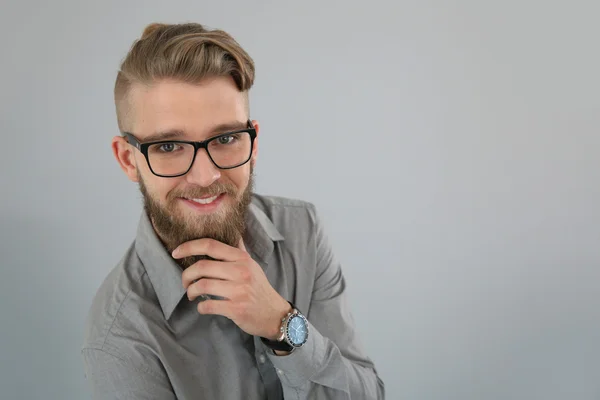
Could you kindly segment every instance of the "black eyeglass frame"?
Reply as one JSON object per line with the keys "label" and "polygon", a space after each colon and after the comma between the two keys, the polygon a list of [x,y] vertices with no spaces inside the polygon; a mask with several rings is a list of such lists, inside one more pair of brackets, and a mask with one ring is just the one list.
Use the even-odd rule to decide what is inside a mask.
{"label": "black eyeglass frame", "polygon": [[[256,131],[250,119],[248,121],[248,128],[228,132],[217,135],[203,141],[166,140],[147,142],[141,142],[132,134],[128,132],[123,132],[127,142],[135,147],[143,154],[152,173],[157,176],[161,177],[170,178],[182,176],[189,172],[193,165],[199,149],[204,148],[211,161],[217,168],[226,170],[239,167],[245,164],[251,159],[254,146],[254,142],[257,135]],[[180,174],[172,175],[164,175],[156,173],[153,169],[149,160],[148,151],[150,146],[158,144],[164,144],[167,143],[177,143],[193,145],[194,147],[194,154],[190,165],[186,171]],[[225,167],[219,166],[212,157],[208,148],[209,143],[220,138],[243,132],[247,132],[250,136],[251,140],[251,145],[248,158],[244,161],[233,166]]]}

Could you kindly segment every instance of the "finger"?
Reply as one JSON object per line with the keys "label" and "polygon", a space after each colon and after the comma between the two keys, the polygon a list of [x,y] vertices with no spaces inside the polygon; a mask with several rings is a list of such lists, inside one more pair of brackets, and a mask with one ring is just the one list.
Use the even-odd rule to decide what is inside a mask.
{"label": "finger", "polygon": [[233,303],[229,300],[208,300],[198,303],[197,309],[200,314],[207,315],[220,315],[232,319],[232,305]]}
{"label": "finger", "polygon": [[239,269],[234,267],[227,262],[211,260],[200,260],[184,270],[182,274],[182,286],[187,289],[190,284],[199,279],[206,278],[218,279],[234,281],[239,280]]}
{"label": "finger", "polygon": [[235,286],[232,282],[216,279],[203,278],[187,287],[187,296],[190,301],[194,300],[198,297],[205,294],[222,297],[229,300],[234,294]]}
{"label": "finger", "polygon": [[177,247],[172,254],[173,258],[178,259],[190,256],[205,255],[209,256],[217,260],[228,261],[236,261],[243,257],[246,253],[235,247],[230,246],[217,240],[206,238],[186,242]]}

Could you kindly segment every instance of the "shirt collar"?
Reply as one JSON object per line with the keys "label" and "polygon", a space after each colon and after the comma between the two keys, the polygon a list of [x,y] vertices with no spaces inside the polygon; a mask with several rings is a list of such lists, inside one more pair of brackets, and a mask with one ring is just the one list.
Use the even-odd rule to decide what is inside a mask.
{"label": "shirt collar", "polygon": [[[146,212],[142,212],[138,227],[135,246],[136,252],[146,271],[157,296],[166,320],[168,320],[186,292],[182,285],[182,269],[167,252],[156,234],[149,218]],[[250,205],[246,218],[246,232],[244,236],[244,244],[251,255],[265,270],[268,266],[267,261],[274,248],[274,242],[284,240],[281,234],[266,214],[253,201]]]}

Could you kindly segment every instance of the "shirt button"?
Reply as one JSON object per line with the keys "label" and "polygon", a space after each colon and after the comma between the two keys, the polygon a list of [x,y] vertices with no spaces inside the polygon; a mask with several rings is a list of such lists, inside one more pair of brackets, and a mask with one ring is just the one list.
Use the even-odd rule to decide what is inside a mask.
{"label": "shirt button", "polygon": [[264,362],[265,364],[266,358],[262,353],[259,357],[259,361],[262,365]]}
{"label": "shirt button", "polygon": [[277,373],[280,375],[284,374],[282,373],[284,372],[280,369],[277,369]]}

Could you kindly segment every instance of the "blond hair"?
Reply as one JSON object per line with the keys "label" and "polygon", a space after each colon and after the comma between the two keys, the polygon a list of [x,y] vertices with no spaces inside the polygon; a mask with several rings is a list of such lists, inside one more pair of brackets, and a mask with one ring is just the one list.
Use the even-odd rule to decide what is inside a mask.
{"label": "blond hair", "polygon": [[150,85],[162,79],[171,79],[193,84],[199,83],[202,79],[207,78],[228,76],[232,77],[239,91],[246,94],[254,83],[255,69],[253,60],[248,54],[228,33],[218,29],[209,30],[198,23],[170,24],[152,23],[145,28],[140,39],[136,40],[122,63],[115,82],[114,94],[118,125],[121,132],[125,131],[126,120],[131,106],[128,101],[128,94],[132,84]]}

